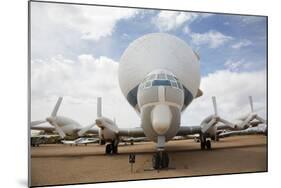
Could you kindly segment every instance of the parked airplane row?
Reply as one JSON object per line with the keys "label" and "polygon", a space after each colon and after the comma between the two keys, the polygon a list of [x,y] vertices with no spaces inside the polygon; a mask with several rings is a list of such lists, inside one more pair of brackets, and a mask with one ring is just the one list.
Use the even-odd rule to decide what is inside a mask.
{"label": "parked airplane row", "polygon": [[[254,112],[252,107],[252,112],[234,122],[230,122],[220,117],[217,112],[216,102],[214,96],[213,99],[215,113],[206,118],[197,126],[180,126],[181,118],[181,114],[189,105],[193,100],[201,96],[203,93],[199,88],[201,78],[200,74],[199,55],[192,50],[184,41],[172,35],[161,33],[154,33],[143,36],[132,42],[124,52],[120,60],[119,67],[119,84],[122,92],[129,103],[139,115],[141,119],[141,124],[139,128],[134,128],[122,129],[117,127],[116,122],[101,115],[101,98],[98,99],[98,114],[95,122],[84,127],[75,121],[62,116],[57,116],[57,112],[63,98],[59,99],[50,117],[47,117],[46,120],[33,122],[31,124],[31,128],[44,130],[43,126],[35,126],[47,121],[51,124],[46,131],[52,128],[57,131],[60,136],[64,138],[66,134],[77,134],[79,137],[86,133],[94,133],[98,134],[102,142],[109,142],[106,146],[106,153],[118,153],[118,141],[122,136],[133,137],[144,137],[156,143],[156,153],[153,155],[152,162],[155,169],[167,168],[169,164],[169,158],[167,152],[165,152],[165,143],[177,136],[183,136],[196,134],[200,135],[201,149],[211,149],[211,138],[216,138],[218,131],[224,129],[237,129],[242,130],[248,128],[254,120],[265,124],[265,121]],[[98,129],[93,126],[97,125]],[[221,125],[217,126],[219,122]]]}

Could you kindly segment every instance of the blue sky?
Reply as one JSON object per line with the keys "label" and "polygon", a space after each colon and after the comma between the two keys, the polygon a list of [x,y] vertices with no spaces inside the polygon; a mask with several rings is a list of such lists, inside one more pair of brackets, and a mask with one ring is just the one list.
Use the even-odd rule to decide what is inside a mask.
{"label": "blue sky", "polygon": [[[63,26],[53,31],[60,39],[59,45],[56,44],[56,50],[52,50],[50,54],[45,52],[44,49],[39,50],[32,54],[32,58],[48,58],[55,55],[60,54],[67,58],[74,59],[80,54],[92,54],[96,57],[103,56],[109,57],[118,62],[123,52],[130,43],[137,38],[145,34],[155,32],[165,32],[175,35],[184,40],[200,54],[201,60],[201,67],[202,75],[205,75],[216,70],[225,68],[224,63],[229,60],[236,62],[243,60],[243,63],[252,63],[250,70],[262,69],[265,67],[266,53],[266,17],[248,16],[217,14],[209,14],[209,16],[198,18],[192,21],[187,20],[175,28],[161,30],[153,20],[154,20],[161,11],[155,10],[139,9],[137,14],[127,19],[121,19],[116,22],[112,30],[112,34],[94,41],[81,39],[81,33],[76,30],[67,29]],[[184,27],[188,27],[192,33],[206,34],[210,30],[231,38],[220,45],[216,47],[211,48],[208,41],[199,43],[194,43],[189,33],[184,32]],[[233,45],[243,41],[249,44],[238,48],[232,48]],[[93,11],[102,7],[89,6]],[[174,14],[179,12],[171,11]],[[41,6],[46,6],[46,4],[41,4]],[[68,6],[76,6],[74,5],[65,5]],[[202,13],[203,16],[208,14]],[[52,6],[60,6],[56,4]],[[82,7],[76,5],[77,8]],[[241,68],[241,71],[245,70]]]}
{"label": "blue sky", "polygon": [[[113,8],[109,7],[59,4],[31,2],[31,77],[32,113],[32,119],[41,119],[50,112],[58,96],[65,96],[64,102],[67,107],[64,111],[68,117],[77,116],[78,120],[85,123],[91,121],[93,117],[97,96],[104,97],[105,113],[110,117],[116,117],[125,125],[138,124],[139,120],[120,92],[118,81],[118,62],[123,52],[132,41],[148,33],[159,32],[169,33],[182,39],[196,51],[200,54],[201,74],[201,88],[205,94],[193,102],[183,115],[183,122],[196,123],[213,111],[210,101],[211,96],[216,95],[219,99],[221,111],[226,117],[235,118],[231,116],[248,112],[249,108],[247,99],[248,95],[253,95],[256,106],[264,117],[266,113],[266,43],[267,39],[266,28],[266,17],[190,12],[152,10],[146,9]],[[111,107],[113,103],[120,108]]]}

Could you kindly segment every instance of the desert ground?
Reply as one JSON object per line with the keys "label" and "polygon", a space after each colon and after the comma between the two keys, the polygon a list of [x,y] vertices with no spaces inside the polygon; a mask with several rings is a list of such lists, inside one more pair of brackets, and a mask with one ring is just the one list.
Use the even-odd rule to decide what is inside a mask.
{"label": "desert ground", "polygon": [[[31,148],[31,186],[55,185],[85,183],[94,183],[112,181],[120,181],[142,179],[154,179],[170,177],[182,177],[221,174],[226,174],[246,172],[263,172],[267,171],[267,137],[262,135],[252,135],[250,136],[236,136],[222,139],[218,142],[212,142],[212,150],[200,150],[200,143],[197,143],[193,140],[178,140],[168,142],[166,148],[169,154],[170,160],[169,169],[157,171],[151,169],[151,160],[152,156],[155,151],[155,144],[151,142],[140,142],[133,145],[120,145],[118,150],[119,154],[115,155],[104,155],[105,146],[96,144],[74,146],[58,144],[44,145]],[[133,152],[136,156],[136,161],[133,167],[133,172],[131,172],[131,166],[128,161],[128,155]]]}

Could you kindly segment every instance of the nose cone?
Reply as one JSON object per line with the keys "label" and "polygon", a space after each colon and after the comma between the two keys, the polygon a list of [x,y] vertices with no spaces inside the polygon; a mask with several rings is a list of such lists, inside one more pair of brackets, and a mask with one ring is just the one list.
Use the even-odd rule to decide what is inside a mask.
{"label": "nose cone", "polygon": [[164,104],[160,104],[155,106],[151,113],[151,120],[153,128],[156,133],[160,135],[164,135],[168,130],[170,127],[171,122],[172,118],[172,114],[170,109],[168,105]]}

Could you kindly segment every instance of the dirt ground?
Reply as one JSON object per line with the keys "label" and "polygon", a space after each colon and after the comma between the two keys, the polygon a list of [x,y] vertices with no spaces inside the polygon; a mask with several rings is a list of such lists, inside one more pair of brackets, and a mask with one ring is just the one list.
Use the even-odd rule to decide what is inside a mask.
{"label": "dirt ground", "polygon": [[[39,147],[33,147],[31,150],[31,186],[54,185],[84,183],[92,183],[110,181],[119,181],[139,179],[192,176],[229,173],[252,172],[260,172],[267,171],[267,159],[266,136],[260,136],[253,135],[251,136],[238,136],[222,139],[218,142],[212,142],[212,150],[208,151],[200,151],[200,144],[190,140],[171,141],[167,143],[166,150],[168,151],[170,159],[170,169],[161,171],[151,170],[151,160],[152,156],[155,151],[155,144],[151,142],[135,143],[135,145],[119,145],[119,155],[108,156],[104,154],[105,147],[97,144],[91,144],[87,146],[49,145],[43,145]],[[128,156],[131,152],[136,154],[136,162],[133,167],[133,173],[131,173],[131,167],[128,161]]]}

